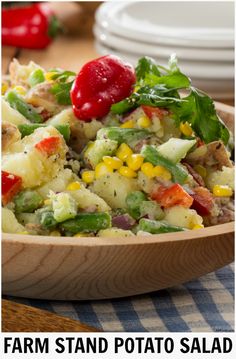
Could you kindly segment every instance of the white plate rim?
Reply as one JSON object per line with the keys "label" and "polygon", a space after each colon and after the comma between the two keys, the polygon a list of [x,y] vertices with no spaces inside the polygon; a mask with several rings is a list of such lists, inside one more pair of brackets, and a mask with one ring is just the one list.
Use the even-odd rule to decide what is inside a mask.
{"label": "white plate rim", "polygon": [[[201,66],[198,64],[192,68],[190,68],[187,62],[184,66],[182,60],[182,66],[180,63],[181,68],[185,67],[184,72],[188,74],[188,76],[193,77],[198,77],[206,79],[234,79],[234,65],[223,68],[218,67],[211,63],[207,68],[205,64]],[[122,52],[118,50],[111,47],[105,46],[97,41],[96,40],[95,45],[98,52],[102,55],[112,54],[128,59],[126,60],[132,63],[132,64],[136,64],[138,58],[144,56],[144,54],[140,54],[140,56],[128,53]],[[160,65],[165,65],[167,61],[163,61],[165,62]],[[224,72],[221,70],[225,70]]]}
{"label": "white plate rim", "polygon": [[[139,41],[122,37],[112,33],[107,29],[101,28],[99,24],[95,24],[93,28],[94,35],[98,41],[102,43],[106,46],[111,46],[115,47],[119,50],[125,51],[129,51],[130,53],[139,54],[142,52],[149,56],[156,56],[165,57],[172,52],[171,46],[160,44],[152,44]],[[234,50],[226,48],[225,49],[211,48],[199,48],[189,47],[175,46],[175,52],[178,51],[178,57],[183,59],[192,60],[196,60],[215,61],[217,58],[217,61],[234,62]]]}
{"label": "white plate rim", "polygon": [[204,36],[198,37],[186,37],[186,28],[180,37],[177,36],[178,32],[171,30],[171,34],[167,36],[165,35],[166,29],[158,34],[158,39],[156,34],[148,34],[144,32],[142,27],[142,31],[137,27],[135,30],[130,27],[125,26],[120,22],[116,16],[116,13],[121,9],[131,2],[106,2],[101,4],[96,12],[95,17],[97,23],[102,27],[107,28],[109,27],[110,31],[116,34],[121,34],[126,37],[128,33],[129,38],[142,40],[150,43],[156,43],[157,41],[160,43],[176,44],[188,46],[215,47],[225,48],[226,47],[234,47],[234,31],[230,32],[231,34],[231,39],[227,34],[219,40],[219,33],[218,35],[208,39]]}

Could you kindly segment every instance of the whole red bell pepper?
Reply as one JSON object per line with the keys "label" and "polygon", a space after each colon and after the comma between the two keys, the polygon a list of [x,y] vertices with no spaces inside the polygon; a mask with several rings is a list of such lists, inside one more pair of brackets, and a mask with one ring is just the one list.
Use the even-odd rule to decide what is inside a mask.
{"label": "whole red bell pepper", "polygon": [[81,120],[88,121],[94,118],[101,118],[109,113],[111,105],[127,97],[132,93],[135,80],[135,73],[132,66],[124,62],[119,58],[112,55],[104,56],[89,62],[84,65],[76,77],[71,90],[71,99],[75,116]]}
{"label": "whole red bell pepper", "polygon": [[2,182],[2,199],[3,205],[5,205],[9,202],[10,202],[13,197],[21,190],[22,184],[22,178],[19,176],[12,174],[9,173],[5,171],[3,171],[1,172]]}
{"label": "whole red bell pepper", "polygon": [[2,8],[2,45],[7,45],[32,49],[42,49],[47,47],[58,32],[59,28],[59,24],[56,17],[50,7],[48,3],[38,3],[33,5],[23,6],[16,6],[9,8]]}

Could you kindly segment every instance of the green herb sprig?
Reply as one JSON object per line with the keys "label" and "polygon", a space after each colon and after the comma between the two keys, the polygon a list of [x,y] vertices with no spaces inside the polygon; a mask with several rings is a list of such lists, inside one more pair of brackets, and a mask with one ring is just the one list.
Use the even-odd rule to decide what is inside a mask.
{"label": "green herb sprig", "polygon": [[56,73],[52,75],[51,80],[55,81],[51,88],[51,92],[55,95],[57,102],[61,105],[71,105],[70,92],[76,73],[71,71],[65,71],[58,69],[52,69],[51,72],[55,72]]}
{"label": "green herb sprig", "polygon": [[[208,95],[192,86],[191,81],[187,76],[180,71],[176,55],[174,54],[169,57],[168,68],[158,65],[151,57],[144,57],[139,60],[136,69],[136,91],[129,97],[111,106],[112,112],[120,115],[132,110],[141,105],[146,105],[156,107],[162,107],[170,110],[177,126],[182,122],[186,122],[190,123],[197,136],[206,143],[216,140],[222,140],[226,145],[230,137],[230,132],[217,115],[213,101]],[[188,93],[184,96],[180,96],[180,90]]]}

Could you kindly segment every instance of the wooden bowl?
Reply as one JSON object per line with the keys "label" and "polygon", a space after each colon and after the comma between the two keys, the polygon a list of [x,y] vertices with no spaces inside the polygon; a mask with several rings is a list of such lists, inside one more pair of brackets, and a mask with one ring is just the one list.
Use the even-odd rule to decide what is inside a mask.
{"label": "wooden bowl", "polygon": [[[120,238],[90,238],[31,236],[8,234],[3,234],[2,257],[3,274],[2,285],[4,294],[23,297],[62,300],[78,300],[111,298],[127,296],[149,292],[173,286],[193,279],[219,268],[232,262],[234,258],[234,222],[198,230],[140,237]],[[233,125],[234,109],[229,106],[216,103],[218,112],[227,125],[232,129]]]}

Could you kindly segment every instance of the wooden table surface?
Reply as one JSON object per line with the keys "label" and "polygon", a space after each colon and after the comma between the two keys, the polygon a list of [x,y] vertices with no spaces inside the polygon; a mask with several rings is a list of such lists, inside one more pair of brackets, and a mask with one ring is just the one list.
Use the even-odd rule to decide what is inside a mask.
{"label": "wooden table surface", "polygon": [[[99,56],[95,49],[94,44],[93,38],[69,37],[64,36],[60,36],[45,50],[37,50],[17,49],[13,47],[3,47],[2,52],[2,75],[7,73],[9,64],[12,58],[15,57],[24,64],[26,64],[31,60],[46,68],[47,69],[55,67],[59,67],[77,72],[81,67],[85,63],[90,60]],[[226,100],[222,98],[216,100],[234,106],[234,99]]]}
{"label": "wooden table surface", "polygon": [[3,47],[2,52],[2,73],[6,74],[8,69],[9,63],[13,57],[19,58],[17,59],[24,64],[26,64],[31,60],[46,68],[60,67],[69,70],[78,71],[83,64],[90,60],[99,56],[94,47],[94,43],[92,38],[69,37],[63,36],[59,36],[46,50],[33,50],[21,49],[19,50],[13,47]]}

